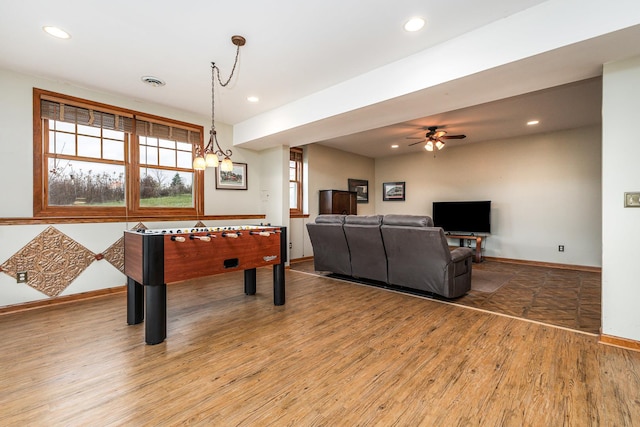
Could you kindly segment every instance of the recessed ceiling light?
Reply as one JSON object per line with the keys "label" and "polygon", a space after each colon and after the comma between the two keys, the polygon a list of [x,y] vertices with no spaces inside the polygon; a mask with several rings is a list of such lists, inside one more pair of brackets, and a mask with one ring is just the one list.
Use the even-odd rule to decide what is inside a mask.
{"label": "recessed ceiling light", "polygon": [[256,96],[249,96],[248,98],[247,96],[247,101],[252,103],[256,103],[259,102],[259,98]]}
{"label": "recessed ceiling light", "polygon": [[141,81],[153,87],[160,87],[165,85],[166,84],[163,80],[153,76],[141,76]]}
{"label": "recessed ceiling light", "polygon": [[67,39],[71,38],[71,35],[65,31],[60,28],[53,26],[44,26],[43,29],[46,33],[54,37],[61,39]]}
{"label": "recessed ceiling light", "polygon": [[424,27],[425,21],[423,18],[417,17],[413,17],[415,18],[412,18],[404,24],[404,29],[409,32],[413,32],[418,31]]}
{"label": "recessed ceiling light", "polygon": [[394,149],[399,147],[399,145],[395,144],[391,145],[391,148],[395,148]]}
{"label": "recessed ceiling light", "polygon": [[532,126],[530,125],[535,125],[539,124],[539,120],[532,120],[527,122],[527,125]]}

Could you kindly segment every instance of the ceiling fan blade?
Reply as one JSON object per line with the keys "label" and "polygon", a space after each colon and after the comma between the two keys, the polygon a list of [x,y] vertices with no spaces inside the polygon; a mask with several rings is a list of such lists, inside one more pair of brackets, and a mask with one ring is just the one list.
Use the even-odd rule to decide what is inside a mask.
{"label": "ceiling fan blade", "polygon": [[433,135],[433,138],[437,139],[441,138],[445,136],[447,132],[442,130],[438,130],[440,131],[436,131]]}
{"label": "ceiling fan blade", "polygon": [[427,140],[423,138],[422,139],[416,142],[410,144],[407,146],[412,146],[423,142]]}
{"label": "ceiling fan blade", "polygon": [[446,136],[442,136],[441,139],[462,139],[466,138],[466,135],[444,135]]}

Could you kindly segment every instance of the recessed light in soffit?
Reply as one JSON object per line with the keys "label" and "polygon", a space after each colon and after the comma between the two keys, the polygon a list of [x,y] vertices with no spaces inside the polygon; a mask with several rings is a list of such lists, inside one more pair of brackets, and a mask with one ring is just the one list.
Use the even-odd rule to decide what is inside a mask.
{"label": "recessed light in soffit", "polygon": [[425,20],[423,18],[419,17],[414,17],[410,19],[404,24],[404,30],[410,32],[414,32],[418,31],[423,28],[425,24]]}

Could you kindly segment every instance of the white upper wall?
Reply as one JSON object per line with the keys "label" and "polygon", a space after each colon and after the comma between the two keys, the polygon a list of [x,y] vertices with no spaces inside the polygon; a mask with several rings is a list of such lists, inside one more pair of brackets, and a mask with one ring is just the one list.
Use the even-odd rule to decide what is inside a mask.
{"label": "white upper wall", "polygon": [[[33,191],[33,98],[32,91],[34,87],[137,111],[204,126],[205,144],[208,140],[210,119],[167,107],[139,102],[129,98],[92,91],[62,83],[16,73],[0,69],[0,132],[0,180],[18,184],[4,186],[0,208],[0,217],[31,217],[33,213],[32,195]],[[260,201],[260,184],[262,173],[259,153],[234,146],[232,160],[248,164],[248,190],[216,190],[214,169],[205,170],[205,215],[256,214],[265,213]],[[232,139],[232,130],[229,126],[216,123],[218,136],[223,147],[230,147]]]}
{"label": "white upper wall", "polygon": [[638,262],[640,258],[640,208],[624,208],[624,192],[640,192],[640,139],[638,132],[638,113],[640,109],[640,56],[627,60],[605,65],[603,77],[603,146],[602,243],[603,253],[602,276],[602,330],[603,334],[640,341],[640,279],[638,273]]}

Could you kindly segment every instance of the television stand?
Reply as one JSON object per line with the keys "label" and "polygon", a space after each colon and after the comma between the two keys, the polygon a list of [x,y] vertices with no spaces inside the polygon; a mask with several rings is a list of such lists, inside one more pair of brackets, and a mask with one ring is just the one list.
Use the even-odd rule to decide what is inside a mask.
{"label": "television stand", "polygon": [[482,262],[482,240],[488,236],[476,235],[472,235],[450,234],[445,234],[447,238],[459,239],[459,246],[464,248],[464,240],[471,240],[475,239],[476,243],[475,252],[475,262],[478,263]]}

